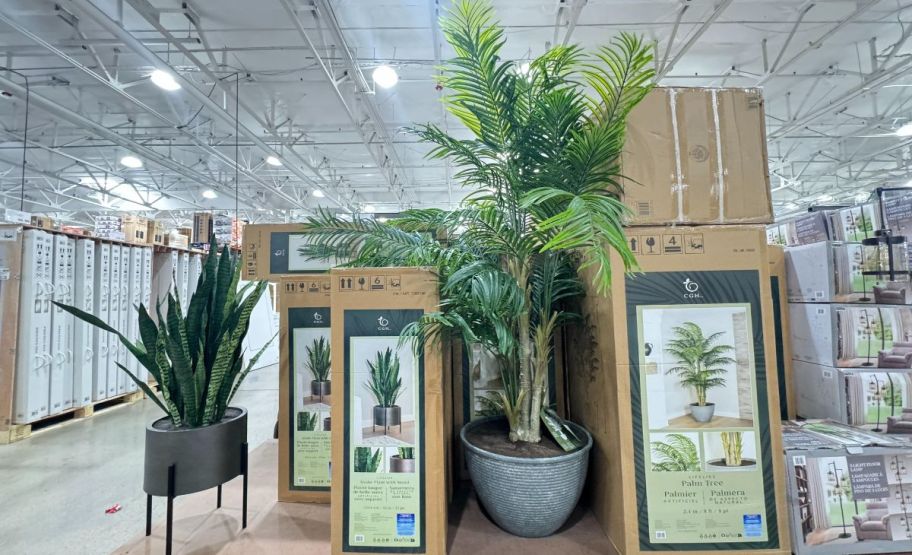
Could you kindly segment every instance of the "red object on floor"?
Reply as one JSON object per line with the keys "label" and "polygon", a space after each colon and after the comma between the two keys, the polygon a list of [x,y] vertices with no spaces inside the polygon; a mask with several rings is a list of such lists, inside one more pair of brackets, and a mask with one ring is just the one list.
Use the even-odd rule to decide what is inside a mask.
{"label": "red object on floor", "polygon": [[120,511],[123,507],[118,503],[106,509],[105,512],[107,514],[113,514]]}

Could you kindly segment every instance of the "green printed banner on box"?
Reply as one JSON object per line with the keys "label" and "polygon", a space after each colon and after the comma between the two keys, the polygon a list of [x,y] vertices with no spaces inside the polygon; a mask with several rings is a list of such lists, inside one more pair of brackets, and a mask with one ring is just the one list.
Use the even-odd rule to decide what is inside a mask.
{"label": "green printed banner on box", "polygon": [[329,491],[331,480],[331,428],[330,419],[332,391],[329,366],[330,354],[330,308],[288,308],[290,368],[289,406],[294,408],[289,412],[290,424],[290,489],[302,491]]}
{"label": "green printed banner on box", "polygon": [[344,439],[343,552],[392,552],[397,553],[424,552],[425,547],[424,408],[423,388],[424,360],[415,354],[410,343],[400,344],[400,334],[407,325],[418,320],[423,315],[423,310],[346,310],[344,314],[345,406]]}
{"label": "green printed banner on box", "polygon": [[759,299],[759,273],[754,271],[706,271],[702,272],[654,272],[626,279],[635,457],[638,491],[640,549],[646,551],[665,550],[759,550],[779,547],[771,460],[764,342]]}

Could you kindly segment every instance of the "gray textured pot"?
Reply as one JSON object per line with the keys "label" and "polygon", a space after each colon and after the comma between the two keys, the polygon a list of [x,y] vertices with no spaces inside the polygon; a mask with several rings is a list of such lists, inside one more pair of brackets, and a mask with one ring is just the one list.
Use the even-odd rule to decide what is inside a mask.
{"label": "gray textured pot", "polygon": [[391,407],[373,406],[373,427],[380,426],[385,428],[389,428],[395,426],[400,426],[400,432],[401,430],[401,408],[397,404]]}
{"label": "gray textured pot", "polygon": [[696,421],[703,423],[711,421],[714,414],[714,403],[708,403],[704,406],[700,406],[695,403],[690,405],[692,418]]}
{"label": "gray textured pot", "polygon": [[242,408],[228,407],[223,420],[217,424],[199,428],[173,428],[169,417],[163,417],[146,427],[144,478],[143,489],[147,494],[158,496],[168,496],[168,467],[175,464],[175,495],[189,494],[215,487],[242,473],[242,451],[247,440],[247,410]]}
{"label": "gray textured pot", "polygon": [[403,459],[398,455],[394,455],[390,457],[390,473],[415,473],[415,459]]}
{"label": "gray textured pot", "polygon": [[504,417],[494,416],[476,420],[464,426],[460,433],[460,438],[465,449],[467,466],[478,498],[496,524],[508,532],[521,537],[543,537],[553,534],[565,523],[578,503],[586,478],[588,466],[588,456],[592,446],[592,438],[585,429],[573,423],[568,423],[579,436],[587,438],[585,446],[576,451],[560,456],[535,459],[505,456],[484,451],[467,441],[466,435],[468,430],[484,422]]}
{"label": "gray textured pot", "polygon": [[324,431],[331,431],[331,417],[326,417],[323,422],[324,426]]}
{"label": "gray textured pot", "polygon": [[331,395],[331,381],[325,381],[311,380],[311,393],[313,397],[321,397]]}

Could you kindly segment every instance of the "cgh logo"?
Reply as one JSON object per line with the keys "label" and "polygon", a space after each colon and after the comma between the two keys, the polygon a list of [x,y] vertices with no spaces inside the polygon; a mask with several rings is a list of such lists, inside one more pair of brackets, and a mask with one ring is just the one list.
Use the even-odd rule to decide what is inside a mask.
{"label": "cgh logo", "polygon": [[379,323],[378,330],[381,331],[387,331],[391,328],[387,327],[389,326],[389,321],[386,317],[381,316],[377,319],[378,325]]}
{"label": "cgh logo", "polygon": [[699,284],[689,278],[687,278],[683,281],[683,285],[686,292],[684,295],[685,298],[694,299],[702,298],[702,296],[699,292]]}
{"label": "cgh logo", "polygon": [[321,314],[317,312],[316,311],[313,315],[313,321],[317,323],[318,323],[322,322],[323,318]]}

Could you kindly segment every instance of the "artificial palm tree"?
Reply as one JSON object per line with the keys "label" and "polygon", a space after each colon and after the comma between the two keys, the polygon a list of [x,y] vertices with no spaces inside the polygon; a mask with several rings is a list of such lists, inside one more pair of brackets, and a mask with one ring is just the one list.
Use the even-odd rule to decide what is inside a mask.
{"label": "artificial palm tree", "polygon": [[694,389],[697,397],[696,405],[702,407],[707,405],[707,391],[712,388],[725,386],[726,381],[724,377],[727,371],[726,367],[736,361],[726,354],[734,350],[733,346],[717,343],[725,333],[719,332],[705,336],[701,327],[692,322],[686,322],[672,328],[675,338],[669,341],[665,350],[677,359],[678,366],[671,367],[666,373],[677,375],[681,384]]}
{"label": "artificial palm tree", "polygon": [[504,59],[505,36],[487,2],[461,0],[441,22],[441,30],[456,54],[443,65],[440,77],[446,109],[470,131],[471,138],[459,138],[430,123],[409,130],[431,146],[429,157],[451,161],[459,168],[453,177],[468,190],[468,195],[455,210],[409,210],[386,223],[363,217],[341,218],[323,210],[303,226],[312,243],[300,250],[306,257],[346,257],[352,266],[430,266],[437,270],[441,285],[440,311],[426,316],[413,331],[426,337],[451,332],[467,343],[478,343],[495,355],[501,369],[504,387],[500,400],[509,423],[511,441],[539,442],[542,420],[565,449],[575,448],[574,437],[548,411],[547,377],[553,334],[574,314],[561,308],[562,301],[583,294],[578,269],[590,268],[599,292],[608,291],[612,274],[611,255],[616,252],[625,271],[637,265],[621,228],[628,211],[619,199],[622,192],[620,163],[628,112],[649,92],[653,75],[651,46],[638,37],[624,33],[591,54],[574,45],[556,46],[526,64]]}
{"label": "artificial palm tree", "polygon": [[664,441],[655,441],[651,442],[652,455],[653,459],[652,466],[652,471],[673,472],[688,472],[700,470],[700,462],[697,447],[691,439],[681,434],[669,434]]}

